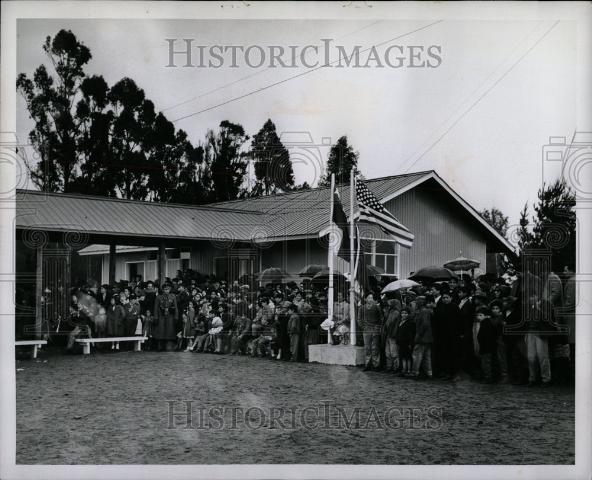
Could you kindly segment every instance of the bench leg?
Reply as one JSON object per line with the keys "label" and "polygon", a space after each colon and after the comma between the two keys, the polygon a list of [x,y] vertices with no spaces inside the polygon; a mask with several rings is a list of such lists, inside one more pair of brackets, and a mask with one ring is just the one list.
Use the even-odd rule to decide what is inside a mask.
{"label": "bench leg", "polygon": [[83,354],[85,355],[89,355],[90,353],[90,344],[89,342],[85,342],[83,345]]}
{"label": "bench leg", "polygon": [[141,341],[135,341],[134,344],[134,351],[138,352],[141,351]]}
{"label": "bench leg", "polygon": [[37,358],[38,345],[33,345],[33,347],[32,358],[35,359]]}

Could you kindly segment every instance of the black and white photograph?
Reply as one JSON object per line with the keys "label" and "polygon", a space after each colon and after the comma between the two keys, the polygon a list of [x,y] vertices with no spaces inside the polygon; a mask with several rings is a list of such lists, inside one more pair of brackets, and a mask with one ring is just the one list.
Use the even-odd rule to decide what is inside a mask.
{"label": "black and white photograph", "polygon": [[0,206],[0,407],[0,477],[4,479],[121,478],[543,478],[590,479],[592,264],[592,5],[588,2],[85,2],[3,1],[1,27]]}

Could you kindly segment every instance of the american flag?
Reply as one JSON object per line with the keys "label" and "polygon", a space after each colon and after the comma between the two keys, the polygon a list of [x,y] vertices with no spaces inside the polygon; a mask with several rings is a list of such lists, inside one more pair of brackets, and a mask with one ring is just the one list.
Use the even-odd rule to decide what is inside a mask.
{"label": "american flag", "polygon": [[377,224],[381,227],[384,232],[390,235],[402,246],[409,248],[413,245],[414,235],[389,212],[384,207],[375,196],[361,180],[356,180],[356,197],[360,213],[359,220]]}

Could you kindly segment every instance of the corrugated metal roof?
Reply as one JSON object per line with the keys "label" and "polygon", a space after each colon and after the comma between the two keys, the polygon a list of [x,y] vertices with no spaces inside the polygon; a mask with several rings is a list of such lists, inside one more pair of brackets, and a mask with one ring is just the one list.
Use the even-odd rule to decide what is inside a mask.
{"label": "corrugated metal roof", "polygon": [[[35,191],[19,191],[17,198],[17,227],[55,231],[84,231],[89,233],[136,237],[186,238],[197,239],[232,239],[240,241],[286,237],[315,236],[327,225],[330,205],[330,188],[318,188],[263,197],[236,200],[200,206],[151,203],[72,194],[51,194]],[[393,194],[431,174],[430,171],[366,180],[368,187],[381,199]],[[349,185],[339,185],[340,195],[345,213],[349,215]]]}
{"label": "corrugated metal roof", "polygon": [[259,224],[265,216],[260,213],[182,205],[171,205],[68,194],[51,194],[33,191],[20,191],[16,201],[17,228],[27,228],[54,231],[82,231],[92,234],[99,234],[141,237],[224,239],[232,238],[238,240],[250,238],[253,226]]}

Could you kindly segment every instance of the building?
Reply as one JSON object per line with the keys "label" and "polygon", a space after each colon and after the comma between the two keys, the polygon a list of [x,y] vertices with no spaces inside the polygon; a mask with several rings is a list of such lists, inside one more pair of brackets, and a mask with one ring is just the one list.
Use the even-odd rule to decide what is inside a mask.
{"label": "building", "polygon": [[[318,188],[257,198],[236,200],[202,206],[163,204],[67,194],[53,194],[20,190],[17,202],[17,243],[21,251],[16,260],[31,267],[48,269],[48,262],[58,262],[59,277],[102,283],[112,282],[138,275],[145,279],[175,276],[177,270],[190,268],[198,272],[232,280],[246,274],[253,274],[268,267],[278,267],[294,274],[310,263],[327,264],[327,238],[318,236],[329,221],[330,188]],[[415,234],[415,243],[411,249],[402,248],[373,225],[360,225],[367,262],[383,269],[386,276],[405,278],[422,266],[441,265],[461,254],[479,261],[484,270],[493,263],[487,261],[497,253],[512,254],[513,246],[498,233],[458,194],[433,170],[366,180],[367,184],[384,206]],[[341,185],[339,189],[345,213],[350,213],[350,185]],[[339,258],[336,267],[345,272],[349,265]],[[41,276],[48,279],[52,274],[47,271]],[[75,251],[75,256],[63,254]]]}

